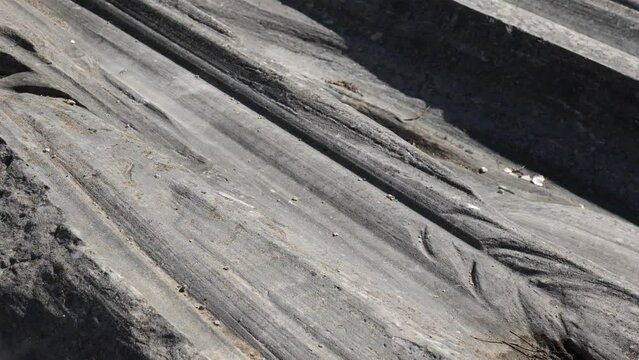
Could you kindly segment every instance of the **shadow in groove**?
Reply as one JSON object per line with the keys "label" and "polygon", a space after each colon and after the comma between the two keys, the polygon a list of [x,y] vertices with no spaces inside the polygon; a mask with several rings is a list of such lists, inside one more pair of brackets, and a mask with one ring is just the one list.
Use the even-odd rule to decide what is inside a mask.
{"label": "shadow in groove", "polygon": [[428,106],[442,109],[446,121],[462,129],[475,139],[503,156],[545,175],[565,188],[639,225],[639,129],[639,83],[606,68],[470,10],[451,1],[386,0],[318,0],[312,3],[301,0],[283,0],[282,3],[296,9],[337,32],[348,44],[347,54],[379,78],[406,95],[424,100]]}

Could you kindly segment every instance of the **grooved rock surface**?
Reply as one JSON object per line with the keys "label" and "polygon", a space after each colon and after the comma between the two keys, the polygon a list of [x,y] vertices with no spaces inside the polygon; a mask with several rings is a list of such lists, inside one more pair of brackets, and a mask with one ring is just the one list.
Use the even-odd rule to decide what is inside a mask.
{"label": "grooved rock surface", "polygon": [[112,271],[101,268],[82,251],[86,245],[64,226],[61,211],[50,203],[46,196],[46,186],[34,179],[24,171],[25,163],[0,140],[0,217],[2,221],[0,225],[0,318],[2,322],[0,333],[0,359],[89,359],[104,358],[133,359],[143,358],[164,359],[196,359],[201,358],[187,340],[141,299],[131,294]]}
{"label": "grooved rock surface", "polygon": [[[637,150],[639,85],[634,77],[633,30],[619,35],[612,25],[636,24],[632,7],[603,13],[609,32],[599,39],[576,31],[584,26],[571,7],[554,17],[538,13],[535,22],[521,22],[498,1],[422,1],[128,0],[8,0],[0,3],[0,136],[3,140],[2,236],[1,311],[12,323],[1,339],[10,353],[103,358],[188,358],[259,359],[631,359],[639,357],[639,255]],[[555,29],[563,15],[577,20],[556,38],[539,39],[527,32],[531,28]],[[493,4],[504,24],[473,9],[470,3]],[[529,2],[512,0],[510,6],[534,11]],[[51,334],[29,342],[22,333]],[[573,44],[583,44],[585,51],[573,53]],[[598,50],[614,49],[612,58]]]}

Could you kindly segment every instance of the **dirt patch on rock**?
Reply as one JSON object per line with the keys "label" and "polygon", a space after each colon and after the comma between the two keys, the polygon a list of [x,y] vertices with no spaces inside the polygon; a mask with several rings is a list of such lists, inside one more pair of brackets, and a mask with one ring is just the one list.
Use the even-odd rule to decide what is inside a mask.
{"label": "dirt patch on rock", "polygon": [[82,241],[63,225],[64,217],[60,210],[49,203],[46,194],[47,187],[24,173],[25,162],[17,157],[0,138],[0,279],[0,318],[4,320],[0,332],[0,359],[187,359],[198,358],[187,341],[149,307],[117,283],[117,275],[106,269],[100,268],[84,251]]}

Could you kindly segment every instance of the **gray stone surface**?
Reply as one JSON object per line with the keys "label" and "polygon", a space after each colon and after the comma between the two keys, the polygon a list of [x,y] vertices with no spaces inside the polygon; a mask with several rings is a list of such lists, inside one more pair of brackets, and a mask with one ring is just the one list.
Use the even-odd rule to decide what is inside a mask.
{"label": "gray stone surface", "polygon": [[[636,80],[510,29],[448,1],[433,2],[437,7],[413,7],[416,2],[363,2],[242,0],[225,1],[131,0],[11,0],[0,3],[0,135],[23,164],[25,176],[43,182],[31,201],[32,216],[19,220],[20,204],[4,197],[1,209],[10,215],[3,246],[29,249],[19,221],[31,221],[41,230],[37,238],[60,254],[66,273],[51,276],[71,292],[100,295],[115,285],[120,296],[101,296],[98,305],[113,310],[107,324],[91,331],[108,331],[120,357],[189,357],[192,350],[207,358],[496,359],[623,359],[637,358],[639,326],[639,231],[628,214],[638,207],[636,179],[618,174],[618,168],[634,174]],[[583,175],[591,164],[577,161],[560,187],[553,179],[578,151],[590,146],[585,139],[615,144],[595,162],[614,173],[592,177],[591,187],[611,196],[609,203],[584,191],[586,182],[568,181]],[[54,295],[38,295],[37,267],[25,272],[26,291],[9,281],[1,287],[5,312],[28,290],[37,299],[56,299]],[[90,320],[82,303],[73,314],[81,325],[57,319],[72,332]],[[564,93],[586,79],[591,80],[579,99]],[[549,169],[543,187],[524,180],[538,174],[537,169]],[[601,132],[591,115],[605,114],[614,120]],[[509,135],[537,127],[546,130],[521,139]],[[83,273],[86,280],[74,289],[68,274]],[[45,201],[51,212],[39,216],[35,201]],[[111,280],[83,268],[108,268]],[[36,331],[36,322],[24,320],[25,332]],[[58,307],[49,306],[39,312],[52,317]],[[519,169],[522,178],[505,173],[503,168]],[[0,270],[0,277],[12,278],[11,267]],[[538,166],[520,169],[523,158]],[[19,191],[20,184],[6,183],[8,191]],[[599,205],[622,214],[631,222],[603,209]],[[20,342],[8,336],[13,351]],[[16,319],[30,314],[12,310]],[[87,295],[77,295],[87,303],[95,302]],[[436,14],[450,15],[437,24]],[[99,335],[86,331],[87,342]],[[67,243],[77,239],[81,250]],[[82,358],[73,346],[66,350]]]}

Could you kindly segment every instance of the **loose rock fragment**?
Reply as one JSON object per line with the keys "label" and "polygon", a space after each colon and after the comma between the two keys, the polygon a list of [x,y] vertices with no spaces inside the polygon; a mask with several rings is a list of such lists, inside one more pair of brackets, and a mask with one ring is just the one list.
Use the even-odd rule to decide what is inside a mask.
{"label": "loose rock fragment", "polygon": [[45,153],[49,153],[51,150],[51,149],[47,147],[42,150],[44,154]]}
{"label": "loose rock fragment", "polygon": [[395,196],[391,194],[387,194],[386,196],[389,200],[393,201],[397,199],[396,198]]}
{"label": "loose rock fragment", "polygon": [[222,323],[218,320],[216,320],[212,323],[216,326],[220,326],[221,324]]}
{"label": "loose rock fragment", "polygon": [[480,167],[478,170],[479,173],[482,174],[487,173],[488,169],[485,167]]}
{"label": "loose rock fragment", "polygon": [[536,175],[532,177],[531,182],[536,185],[538,186],[542,186],[544,185],[545,177],[541,175]]}
{"label": "loose rock fragment", "polygon": [[504,172],[508,173],[508,174],[513,176],[520,177],[524,175],[523,171],[524,167],[516,168],[518,169],[513,169],[509,167],[505,167],[507,168],[504,168]]}

